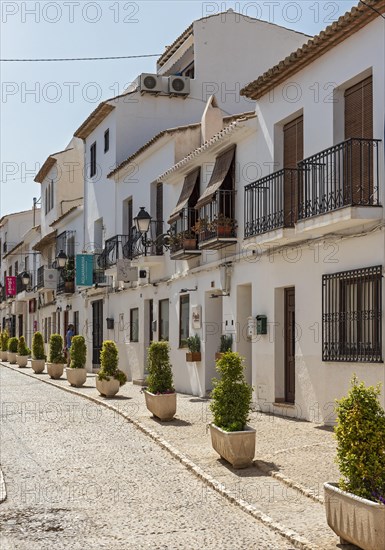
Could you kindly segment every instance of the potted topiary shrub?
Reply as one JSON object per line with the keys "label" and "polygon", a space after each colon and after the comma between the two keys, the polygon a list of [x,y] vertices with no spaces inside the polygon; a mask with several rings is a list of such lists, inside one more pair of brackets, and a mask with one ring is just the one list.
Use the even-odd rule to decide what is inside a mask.
{"label": "potted topiary shrub", "polygon": [[227,352],[228,351],[232,351],[232,348],[233,338],[231,334],[222,334],[220,338],[220,344],[218,352],[216,352],[215,357],[216,360],[220,359],[223,355],[223,353]]}
{"label": "potted topiary shrub", "polygon": [[42,373],[44,371],[46,358],[44,347],[43,337],[41,333],[37,331],[34,334],[32,340],[32,353],[31,366],[35,373],[38,374]]}
{"label": "potted topiary shrub", "polygon": [[189,362],[197,362],[201,361],[201,342],[200,338],[198,334],[195,334],[195,335],[187,338],[186,340],[189,351],[186,355],[186,361]]}
{"label": "potted topiary shrub", "polygon": [[1,338],[0,342],[1,344],[1,358],[4,362],[8,360],[8,344],[9,336],[7,330],[3,330],[1,334]]}
{"label": "potted topiary shrub", "polygon": [[18,343],[18,352],[16,356],[16,361],[19,367],[26,367],[28,362],[28,357],[31,353],[31,350],[27,347],[24,336],[20,336]]}
{"label": "potted topiary shrub", "polygon": [[53,334],[50,336],[49,347],[49,358],[47,364],[47,371],[49,375],[52,379],[58,379],[62,376],[66,362],[66,359],[63,353],[63,337],[59,334]]}
{"label": "potted topiary shrub", "polygon": [[71,386],[80,387],[85,383],[87,376],[87,372],[85,367],[86,361],[86,356],[87,350],[84,336],[77,335],[72,338],[70,350],[70,362],[69,369],[67,366],[66,373],[67,379]]}
{"label": "potted topiary shrub", "polygon": [[342,544],[352,543],[365,550],[378,550],[385,547],[385,413],[378,399],[381,389],[380,385],[366,387],[363,382],[359,382],[354,374],[348,395],[337,401],[337,425],[334,430],[337,441],[337,455],[336,460],[342,477],[338,483],[324,483],[326,513],[328,525],[340,538]]}
{"label": "potted topiary shrub", "polygon": [[255,451],[256,430],[246,425],[250,411],[252,396],[252,387],[245,381],[243,360],[238,353],[227,351],[216,363],[216,368],[222,379],[213,379],[214,388],[211,395],[212,399],[210,406],[214,419],[210,426],[211,439],[213,447],[223,459],[227,461],[235,468],[244,468],[252,464]]}
{"label": "potted topiary shrub", "polygon": [[16,364],[16,356],[18,349],[18,338],[16,337],[10,337],[8,341],[8,352],[7,354],[8,362],[12,364]]}
{"label": "potted topiary shrub", "polygon": [[127,378],[124,372],[118,369],[118,349],[115,342],[110,340],[105,340],[102,345],[102,349],[100,354],[101,366],[96,379],[96,387],[101,395],[105,397],[111,397],[118,393],[120,386],[122,386],[126,383]]}
{"label": "potted topiary shrub", "polygon": [[173,380],[172,369],[169,358],[169,346],[167,342],[162,341],[158,342],[152,342],[148,351],[148,370],[149,372],[147,389],[144,391],[147,409],[156,417],[162,421],[167,421],[172,420],[176,412],[176,394],[173,385]]}

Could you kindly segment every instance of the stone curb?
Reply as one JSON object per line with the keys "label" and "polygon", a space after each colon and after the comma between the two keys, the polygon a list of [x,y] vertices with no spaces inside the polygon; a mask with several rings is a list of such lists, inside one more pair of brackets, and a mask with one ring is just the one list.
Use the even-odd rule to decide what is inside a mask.
{"label": "stone curb", "polygon": [[[148,428],[140,422],[132,418],[114,406],[96,397],[86,395],[77,391],[71,387],[64,387],[50,380],[39,378],[34,374],[26,372],[5,364],[1,363],[4,367],[45,383],[72,394],[79,396],[117,413],[124,418],[149,437],[161,447],[167,451],[199,479],[229,501],[234,504],[272,530],[291,542],[295,547],[304,550],[322,550],[319,546],[312,543],[291,529],[275,521],[270,517],[245,500],[234,496],[223,484],[208,474],[202,469],[154,431]],[[266,472],[275,477],[269,468],[265,466]],[[301,488],[304,490],[311,494],[307,488]],[[292,487],[297,488],[294,481]],[[288,478],[281,477],[291,482]]]}
{"label": "stone curb", "polygon": [[2,471],[0,467],[0,503],[6,500],[7,496],[6,487],[4,477]]}

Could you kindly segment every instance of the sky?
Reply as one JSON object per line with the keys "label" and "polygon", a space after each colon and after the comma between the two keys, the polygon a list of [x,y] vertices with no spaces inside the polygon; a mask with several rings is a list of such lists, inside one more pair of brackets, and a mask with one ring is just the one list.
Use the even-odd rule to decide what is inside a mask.
{"label": "sky", "polygon": [[[96,1],[68,0],[39,2],[34,0],[18,1],[1,0],[0,57],[4,59],[68,58],[89,57],[159,55],[196,19],[229,9],[311,35],[315,35],[359,2],[357,0],[324,1],[318,0],[280,1],[276,0],[216,2],[186,1]],[[40,198],[40,186],[32,180],[49,154],[65,149],[73,133],[101,101],[120,93],[142,72],[156,73],[156,56],[138,59],[52,62],[0,62],[1,93],[0,104],[0,215],[32,208],[33,197]]]}

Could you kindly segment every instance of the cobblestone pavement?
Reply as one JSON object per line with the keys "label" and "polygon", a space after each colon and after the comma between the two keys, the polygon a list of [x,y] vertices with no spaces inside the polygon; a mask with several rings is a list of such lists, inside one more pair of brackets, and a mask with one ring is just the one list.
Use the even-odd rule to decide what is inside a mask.
{"label": "cobblestone pavement", "polygon": [[0,546],[2,550],[89,549],[183,549],[220,548],[232,550],[239,549],[289,549],[294,547],[281,536],[273,532],[207,487],[165,451],[131,424],[107,409],[2,367],[0,373],[2,401],[1,460],[7,486],[8,498],[0,506],[1,530]]}
{"label": "cobblestone pavement", "polygon": [[[170,443],[217,481],[236,498],[242,499],[256,508],[284,527],[288,532],[292,530],[301,537],[309,541],[309,547],[330,550],[339,548],[339,540],[327,526],[322,501],[322,486],[324,481],[338,480],[339,474],[334,462],[335,446],[331,431],[318,424],[254,412],[249,423],[257,429],[256,466],[238,471],[227,466],[212,449],[207,425],[211,419],[208,400],[178,393],[178,405],[176,418],[172,422],[162,423],[152,418],[146,408],[139,387],[128,382],[115,398],[108,399],[108,403],[154,432]],[[94,375],[88,375],[86,385],[73,391],[104,401],[95,388]],[[199,490],[202,503],[211,504],[213,498],[217,502],[220,495],[214,498],[211,488],[201,484]],[[118,465],[127,463],[127,448],[123,445],[111,452]],[[70,387],[65,379],[51,381],[46,374],[34,375],[30,368],[21,370],[37,378],[48,380],[58,386]],[[116,424],[127,427],[127,421],[118,414],[111,413]],[[266,544],[255,541],[251,548],[271,548]],[[77,407],[88,407],[88,402],[76,400]],[[237,542],[233,548],[249,548],[247,541],[244,545]],[[286,548],[283,538],[274,548]],[[289,478],[285,483],[273,476]],[[216,548],[231,548],[224,543]],[[179,547],[195,548],[193,544]],[[347,550],[356,548],[352,546],[343,546]],[[314,497],[305,496],[300,490]],[[180,548],[172,545],[164,548]],[[41,387],[50,387],[41,383]]]}

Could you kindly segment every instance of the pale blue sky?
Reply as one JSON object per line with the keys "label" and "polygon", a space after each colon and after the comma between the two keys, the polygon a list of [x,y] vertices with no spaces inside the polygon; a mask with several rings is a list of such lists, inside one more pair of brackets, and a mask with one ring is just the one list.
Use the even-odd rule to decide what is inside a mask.
{"label": "pale blue sky", "polygon": [[[144,1],[132,2],[107,0],[98,2],[75,0],[57,2],[17,1],[1,0],[1,59],[20,58],[85,57],[154,54],[162,53],[165,46],[172,43],[194,19],[231,8],[246,15],[259,18],[309,34],[316,34],[356,4],[359,0],[323,1],[286,1],[208,2],[192,1],[166,2]],[[155,72],[156,57],[148,59],[41,63],[1,63],[1,174],[0,215],[30,208],[33,196],[40,197],[40,186],[33,182],[34,175],[50,153],[64,149],[73,133],[100,101],[118,93],[141,72]]]}

